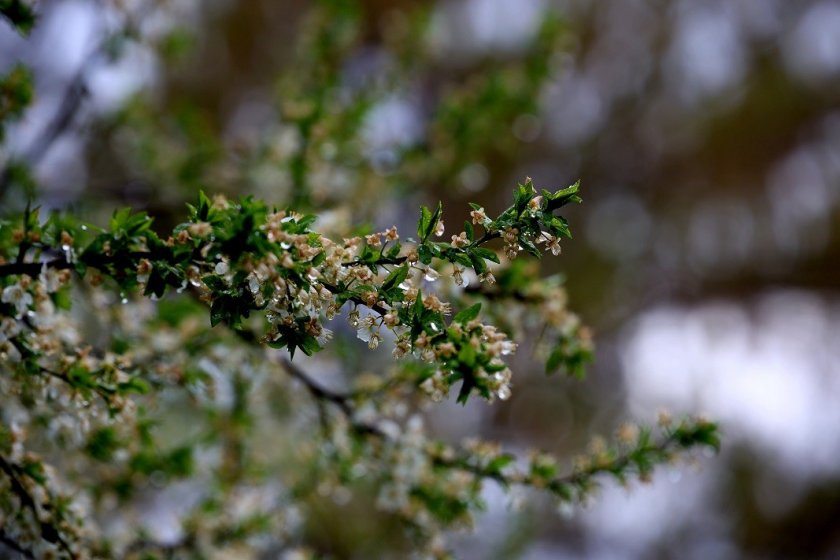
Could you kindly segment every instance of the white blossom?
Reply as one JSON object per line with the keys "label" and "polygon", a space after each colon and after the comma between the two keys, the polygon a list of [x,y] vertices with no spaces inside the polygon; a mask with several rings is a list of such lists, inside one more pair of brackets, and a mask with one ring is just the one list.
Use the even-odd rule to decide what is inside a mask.
{"label": "white blossom", "polygon": [[13,305],[16,309],[17,317],[21,317],[29,308],[33,301],[33,296],[18,283],[7,286],[3,290],[0,298],[1,302]]}

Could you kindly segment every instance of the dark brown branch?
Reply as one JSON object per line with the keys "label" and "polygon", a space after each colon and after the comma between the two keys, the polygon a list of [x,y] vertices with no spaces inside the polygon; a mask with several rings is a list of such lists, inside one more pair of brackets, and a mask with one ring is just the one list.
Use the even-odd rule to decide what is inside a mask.
{"label": "dark brown branch", "polygon": [[25,262],[16,262],[4,264],[0,264],[0,277],[15,275],[27,275],[34,278],[40,274],[44,266],[57,270],[73,268],[73,264],[68,261],[64,258],[59,258],[47,261],[23,263]]}
{"label": "dark brown branch", "polygon": [[18,543],[6,534],[0,528],[0,543],[7,548],[10,549],[26,558],[31,559],[35,559],[34,553],[30,550],[24,548]]}
{"label": "dark brown branch", "polygon": [[385,433],[374,425],[357,422],[353,420],[354,409],[351,398],[347,395],[335,392],[322,386],[311,378],[289,360],[283,359],[281,362],[284,368],[289,375],[302,383],[313,398],[319,402],[328,402],[337,406],[350,422],[354,430],[361,433],[373,435],[380,437],[386,437]]}

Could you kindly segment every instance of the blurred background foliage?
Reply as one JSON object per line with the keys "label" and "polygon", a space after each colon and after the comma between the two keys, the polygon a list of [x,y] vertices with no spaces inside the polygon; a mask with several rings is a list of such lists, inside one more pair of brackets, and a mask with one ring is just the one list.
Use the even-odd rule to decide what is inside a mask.
{"label": "blurred background foliage", "polygon": [[[40,21],[28,38],[0,25],[0,75],[12,75],[21,60],[34,70],[34,105],[7,131],[0,195],[4,211],[21,208],[33,192],[46,208],[71,208],[100,223],[120,204],[150,211],[162,230],[178,222],[197,191],[254,194],[278,205],[319,212],[324,229],[345,232],[359,225],[411,227],[418,204],[444,200],[446,221],[457,225],[473,200],[496,212],[506,206],[513,184],[527,175],[550,190],[582,179],[585,203],[568,214],[576,239],[564,245],[563,257],[542,263],[546,273],[563,272],[573,306],[594,329],[599,350],[586,382],[543,377],[522,360],[512,401],[496,407],[442,405],[429,420],[440,435],[455,439],[472,433],[567,455],[626,416],[652,420],[661,405],[677,412],[704,410],[723,425],[726,450],[698,473],[661,473],[648,487],[606,490],[592,507],[568,517],[542,514],[549,504],[532,504],[515,514],[491,491],[478,528],[457,543],[460,557],[831,557],[840,554],[840,299],[840,2],[829,0],[597,0],[330,1],[166,2],[63,0],[39,4]],[[326,507],[308,522],[312,537],[337,556],[377,554],[368,521],[347,521],[340,508]],[[342,347],[343,367],[361,373],[370,363],[350,346]]]}

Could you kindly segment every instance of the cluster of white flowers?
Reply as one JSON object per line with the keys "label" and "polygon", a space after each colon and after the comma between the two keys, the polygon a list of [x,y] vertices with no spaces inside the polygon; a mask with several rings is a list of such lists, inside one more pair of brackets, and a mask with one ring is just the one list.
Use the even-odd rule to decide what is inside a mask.
{"label": "cluster of white flowers", "polygon": [[0,322],[0,359],[15,363],[21,361],[21,353],[12,340],[20,334],[21,328],[17,320],[9,318],[3,318]]}
{"label": "cluster of white flowers", "polygon": [[13,305],[16,311],[16,317],[20,318],[28,311],[34,300],[32,294],[26,289],[29,282],[29,277],[23,277],[19,282],[9,285],[4,288],[0,297],[0,301]]}

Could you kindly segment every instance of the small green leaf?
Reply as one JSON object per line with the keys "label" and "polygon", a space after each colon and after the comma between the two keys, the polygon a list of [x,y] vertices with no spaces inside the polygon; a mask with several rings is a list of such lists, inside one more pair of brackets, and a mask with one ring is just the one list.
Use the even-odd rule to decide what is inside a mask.
{"label": "small green leaf", "polygon": [[213,291],[222,291],[226,286],[222,279],[217,276],[213,275],[208,275],[203,277],[202,278],[202,282]]}
{"label": "small green leaf", "polygon": [[469,322],[478,317],[481,307],[481,303],[477,303],[461,311],[453,317],[453,322],[464,324]]}
{"label": "small green leaf", "polygon": [[390,272],[390,273],[385,279],[381,287],[381,291],[385,292],[398,285],[404,281],[407,278],[409,271],[408,265],[404,265],[396,268]]}
{"label": "small green leaf", "polygon": [[455,264],[459,264],[466,267],[473,266],[467,255],[466,250],[452,247],[449,247],[439,253],[441,258]]}
{"label": "small green leaf", "polygon": [[464,377],[459,393],[457,397],[456,402],[460,404],[466,404],[469,398],[470,393],[475,384],[472,376],[467,376],[469,377]]}
{"label": "small green leaf", "polygon": [[115,211],[110,222],[110,226],[111,230],[115,233],[119,230],[123,228],[129,217],[131,212],[131,208],[126,207]]}
{"label": "small green leaf", "polygon": [[227,314],[224,308],[224,300],[220,298],[213,301],[211,305],[211,327],[214,327],[220,323],[224,321]]}
{"label": "small green leaf", "polygon": [[467,239],[471,242],[473,242],[475,238],[475,233],[474,228],[471,222],[465,220],[464,225],[464,230],[467,236]]}
{"label": "small green leaf", "polygon": [[505,467],[515,462],[515,456],[506,453],[498,456],[490,462],[487,466],[487,470],[494,473],[498,473]]}
{"label": "small green leaf", "polygon": [[[4,139],[4,124],[20,118],[33,99],[33,80],[31,71],[22,64],[18,64],[7,74],[0,77],[0,140]],[[6,180],[10,180],[14,177],[9,175]],[[7,173],[12,169],[6,169]]]}
{"label": "small green leaf", "polygon": [[417,231],[418,237],[421,241],[425,241],[425,234],[431,222],[432,216],[431,212],[426,206],[422,206],[421,211],[421,215],[420,219],[418,223]]}
{"label": "small green leaf", "polygon": [[554,373],[561,363],[563,356],[563,349],[558,346],[551,352],[545,366],[545,370],[546,374]]}
{"label": "small green leaf", "polygon": [[467,343],[462,346],[458,354],[458,360],[467,367],[472,368],[475,366],[476,358],[476,351],[472,344]]}
{"label": "small green leaf", "polygon": [[322,348],[315,337],[311,335],[304,335],[299,342],[298,345],[304,353],[308,356],[310,356],[317,352],[321,350]]}
{"label": "small green leaf", "polygon": [[467,255],[474,269],[476,274],[480,275],[486,272],[488,268],[484,260],[476,253],[475,249],[468,251]]}
{"label": "small green leaf", "polygon": [[423,244],[418,247],[418,255],[419,261],[423,264],[427,265],[431,264],[433,256],[432,250],[427,244]]}
{"label": "small green leaf", "polygon": [[126,382],[119,384],[119,389],[128,393],[147,394],[150,389],[149,383],[139,377],[135,377]]}
{"label": "small green leaf", "polygon": [[526,208],[528,203],[533,196],[532,189],[525,185],[519,184],[515,190],[514,195],[514,210],[517,217],[522,214]]}
{"label": "small green leaf", "polygon": [[33,10],[27,3],[22,0],[0,0],[0,14],[11,22],[12,26],[16,28],[22,35],[28,35],[35,24],[36,20],[36,16]]}
{"label": "small green leaf", "polygon": [[519,237],[519,244],[530,254],[538,259],[542,257],[542,255],[539,250],[532,241],[524,237]]}
{"label": "small green leaf", "polygon": [[163,274],[159,268],[156,266],[151,269],[144,293],[145,296],[153,295],[156,297],[162,297],[165,292],[166,284]]}
{"label": "small green leaf", "polygon": [[401,250],[401,245],[398,241],[391,247],[390,247],[386,254],[387,257],[392,258],[396,258],[399,254]]}
{"label": "small green leaf", "polygon": [[326,259],[326,255],[325,251],[320,251],[310,262],[311,266],[316,267],[322,264]]}
{"label": "small green leaf", "polygon": [[197,208],[196,217],[196,221],[208,221],[209,216],[212,203],[203,190],[199,190],[199,203]]}
{"label": "small green leaf", "polygon": [[442,215],[442,202],[439,202],[435,211],[432,215],[424,236],[422,241],[426,241],[427,238],[432,235],[441,219]]}
{"label": "small green leaf", "polygon": [[489,260],[494,263],[499,264],[500,260],[498,256],[494,251],[480,247],[476,247],[471,250],[478,256],[483,259]]}
{"label": "small green leaf", "polygon": [[111,427],[103,427],[92,432],[85,447],[85,451],[94,459],[98,461],[105,462],[110,461],[116,451],[119,447],[119,440],[115,429]]}
{"label": "small green leaf", "polygon": [[549,209],[554,209],[559,208],[569,203],[580,203],[582,200],[577,194],[580,188],[580,179],[576,183],[565,189],[560,190],[554,193],[548,206]]}
{"label": "small green leaf", "polygon": [[422,294],[418,289],[418,293],[415,301],[414,308],[414,316],[417,321],[421,321],[424,309],[422,298]]}

